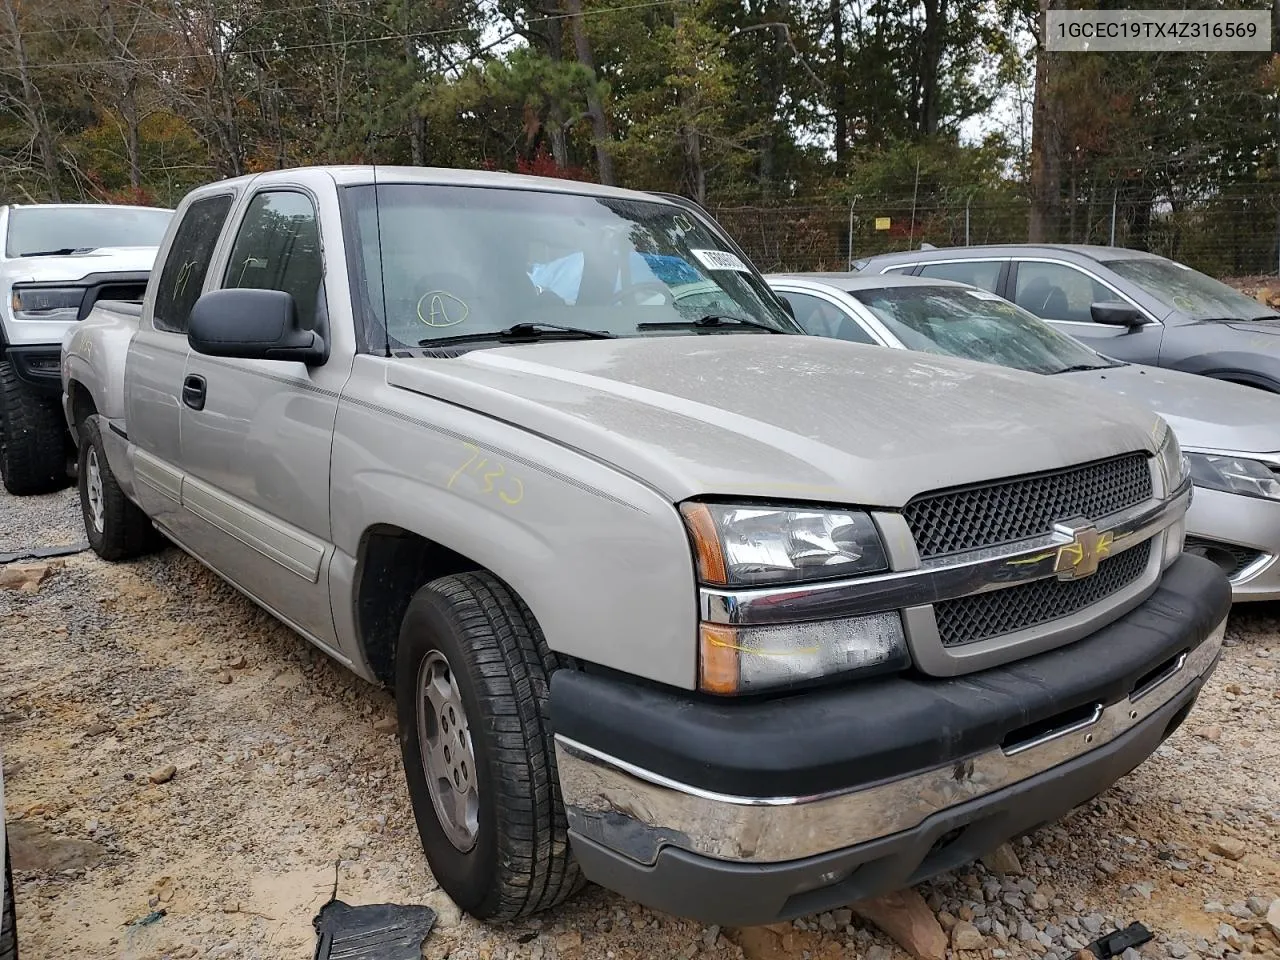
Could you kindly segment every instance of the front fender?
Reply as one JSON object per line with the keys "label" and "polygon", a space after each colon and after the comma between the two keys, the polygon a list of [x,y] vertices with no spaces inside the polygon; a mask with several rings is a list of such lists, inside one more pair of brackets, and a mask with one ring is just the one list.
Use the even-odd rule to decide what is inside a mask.
{"label": "front fender", "polygon": [[[403,391],[378,390],[380,402],[341,400],[333,445],[331,507],[335,547],[351,567],[365,531],[380,524],[396,525],[463,555],[507,582],[529,605],[553,651],[689,690],[696,686],[697,606],[692,554],[682,521],[672,503],[640,482],[547,439],[466,410]],[[342,602],[355,606],[354,594]]]}
{"label": "front fender", "polygon": [[76,382],[88,392],[99,415],[125,429],[124,378],[127,353],[138,323],[137,317],[96,306],[87,317],[68,332],[62,343],[62,376],[64,397],[69,396],[71,383]]}

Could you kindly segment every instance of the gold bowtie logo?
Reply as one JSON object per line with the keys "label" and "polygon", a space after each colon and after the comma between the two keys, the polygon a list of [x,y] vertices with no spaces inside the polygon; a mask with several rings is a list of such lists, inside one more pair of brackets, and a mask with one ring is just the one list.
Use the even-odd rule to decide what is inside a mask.
{"label": "gold bowtie logo", "polygon": [[1090,576],[1097,572],[1100,562],[1110,555],[1114,539],[1113,532],[1099,533],[1092,523],[1084,526],[1056,525],[1057,532],[1070,536],[1071,540],[1058,548],[1055,562],[1054,571],[1059,580],[1075,580]]}

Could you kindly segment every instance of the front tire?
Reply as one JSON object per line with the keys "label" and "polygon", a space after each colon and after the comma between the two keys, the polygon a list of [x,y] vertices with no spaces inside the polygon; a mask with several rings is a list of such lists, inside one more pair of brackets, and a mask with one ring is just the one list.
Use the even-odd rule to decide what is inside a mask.
{"label": "front tire", "polygon": [[116,561],[132,559],[155,550],[159,544],[159,536],[145,514],[125,496],[110,468],[97,420],[90,418],[81,423],[77,480],[87,539],[94,552],[105,561]]}
{"label": "front tire", "polygon": [[579,890],[584,883],[569,846],[548,713],[549,676],[562,664],[549,649],[529,609],[505,584],[486,572],[446,576],[421,587],[411,600],[402,624],[396,661],[396,689],[400,736],[408,788],[424,850],[436,881],[461,909],[482,920],[509,920],[550,908]]}
{"label": "front tire", "polygon": [[0,360],[0,477],[6,490],[15,497],[52,492],[67,487],[67,453],[68,437],[65,422],[56,401],[34,394],[18,377],[11,363]]}

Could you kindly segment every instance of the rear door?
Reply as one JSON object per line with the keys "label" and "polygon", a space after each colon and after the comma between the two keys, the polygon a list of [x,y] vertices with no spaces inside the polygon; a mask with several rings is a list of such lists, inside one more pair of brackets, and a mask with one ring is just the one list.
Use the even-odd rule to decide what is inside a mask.
{"label": "rear door", "polygon": [[[1062,261],[1028,258],[1015,260],[1010,278],[1008,299],[1105,355],[1131,362],[1153,364],[1158,362],[1164,326],[1133,300],[1084,267]],[[1119,301],[1137,307],[1149,321],[1145,326],[1131,328],[1093,323],[1090,308],[1093,302]]]}
{"label": "rear door", "polygon": [[181,400],[183,379],[189,349],[186,335],[188,316],[206,281],[209,266],[235,197],[229,192],[200,197],[186,207],[166,249],[158,252],[162,265],[153,296],[146,301],[137,332],[131,341],[126,360],[125,389],[125,420],[136,479],[136,494],[143,509],[176,539],[187,545],[190,535],[181,506],[182,475],[180,441]]}
{"label": "rear door", "polygon": [[[249,196],[214,287],[278,289],[292,294],[303,326],[321,331],[330,341],[330,358],[323,365],[309,367],[300,362],[229,359],[189,353],[185,379],[193,397],[182,409],[183,500],[199,527],[197,550],[203,559],[309,638],[332,650],[335,634],[328,593],[327,567],[332,555],[329,509],[330,452],[339,393],[350,371],[354,345],[333,336],[332,325],[328,322],[322,237],[341,251],[334,191],[316,194],[302,186],[272,186]],[[326,195],[333,209],[323,208],[320,197]],[[332,229],[321,231],[326,216]]]}
{"label": "rear door", "polygon": [[1008,259],[971,259],[948,261],[932,261],[921,264],[915,273],[916,276],[960,282],[998,294],[1006,277],[1009,264]]}

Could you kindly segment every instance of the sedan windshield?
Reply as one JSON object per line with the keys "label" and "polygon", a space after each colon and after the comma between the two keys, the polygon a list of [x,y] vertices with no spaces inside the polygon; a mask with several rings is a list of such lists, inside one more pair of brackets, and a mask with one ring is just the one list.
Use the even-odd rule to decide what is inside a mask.
{"label": "sedan windshield", "polygon": [[43,255],[67,254],[105,247],[156,246],[160,244],[172,214],[170,210],[106,205],[100,206],[87,205],[60,207],[17,207],[10,210],[6,251],[10,258]]}
{"label": "sedan windshield", "polygon": [[418,184],[379,185],[376,206],[373,186],[347,187],[348,210],[364,279],[355,285],[368,317],[367,340],[375,350],[385,340],[391,348],[519,337],[588,335],[639,336],[722,333],[801,333],[756,271],[730,250],[728,242],[701,219],[671,203],[524,190]]}
{"label": "sedan windshield", "polygon": [[1169,307],[1180,311],[1194,320],[1274,318],[1276,313],[1224,283],[1176,262],[1163,258],[1145,257],[1110,261],[1103,264],[1120,276],[1126,278]]}
{"label": "sedan windshield", "polygon": [[1042,374],[1053,374],[1085,369],[1099,369],[1118,365],[1050,326],[1021,308],[986,291],[963,287],[914,285],[849,291],[851,295],[869,308],[907,348],[994,364]]}

